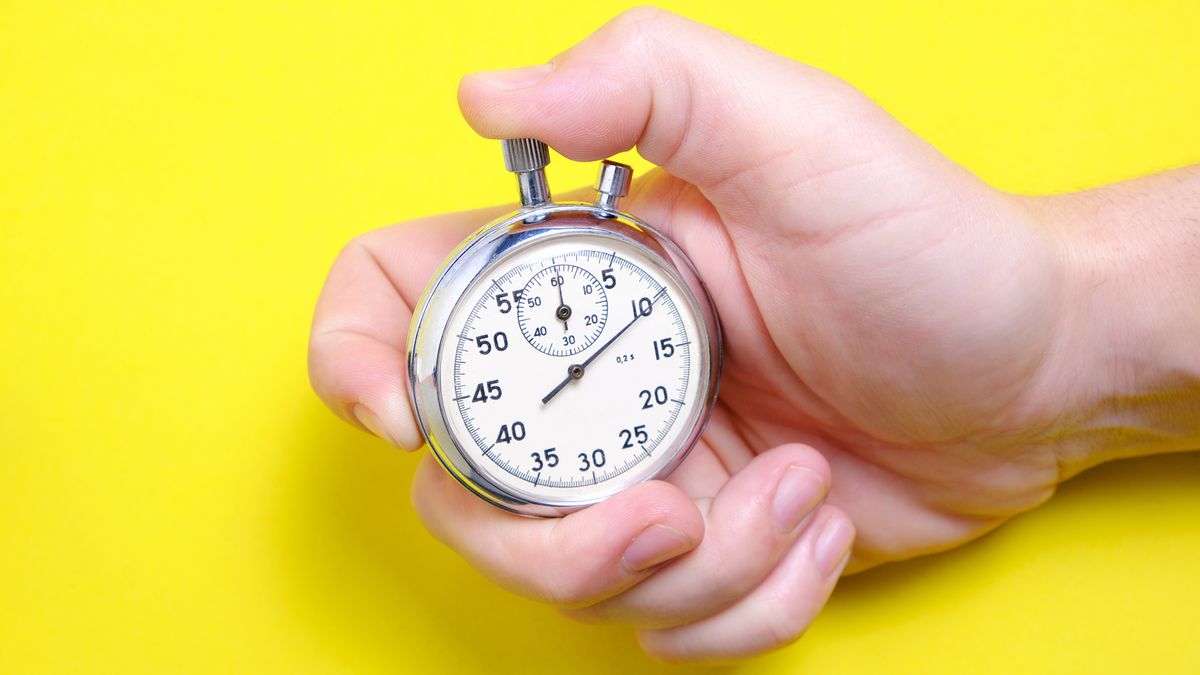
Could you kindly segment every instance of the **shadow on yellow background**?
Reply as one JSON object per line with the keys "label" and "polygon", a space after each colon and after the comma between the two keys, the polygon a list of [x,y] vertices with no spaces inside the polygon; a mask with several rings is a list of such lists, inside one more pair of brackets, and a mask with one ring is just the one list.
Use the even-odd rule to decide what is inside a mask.
{"label": "shadow on yellow background", "polygon": [[[478,140],[458,116],[453,91],[464,71],[538,63],[579,39],[625,5],[540,3],[5,3],[0,21],[0,673],[600,673],[691,672],[649,662],[624,628],[573,625],[551,610],[495,589],[421,530],[408,505],[408,482],[416,460],[338,422],[309,392],[304,369],[308,322],[327,267],[340,247],[357,233],[417,215],[514,200],[495,142]],[[1002,189],[1033,193],[1064,191],[1200,161],[1200,7],[1193,3],[689,3],[667,6],[847,78],[943,151]],[[953,553],[892,566],[846,580],[809,634],[793,648],[728,669],[743,673],[1200,672],[1200,456],[1193,454],[1106,465],[1067,484],[1050,504]],[[549,175],[556,190],[587,183],[594,169],[556,158]]]}

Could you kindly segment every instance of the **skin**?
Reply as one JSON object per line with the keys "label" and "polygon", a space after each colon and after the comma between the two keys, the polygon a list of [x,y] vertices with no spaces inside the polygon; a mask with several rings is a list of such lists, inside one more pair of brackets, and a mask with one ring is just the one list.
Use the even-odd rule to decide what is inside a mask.
{"label": "skin", "polygon": [[[660,168],[639,179],[621,207],[660,227],[694,260],[716,303],[728,342],[720,399],[703,440],[669,480],[646,483],[561,520],[530,520],[503,512],[466,493],[426,455],[413,485],[413,504],[429,531],[505,588],[557,605],[578,620],[634,625],[645,651],[664,660],[727,660],[764,652],[795,640],[817,615],[841,573],[955,547],[1048,500],[1063,479],[1106,458],[1197,447],[1197,361],[1183,336],[1200,326],[1198,235],[1200,180],[1195,169],[1097,193],[1043,199],[1013,196],[990,187],[916,137],[866,97],[837,78],[664,11],[640,9],[624,13],[545,66],[469,75],[459,85],[465,119],[484,137],[538,137],[569,158],[591,162],[633,147]],[[422,445],[405,390],[404,346],[413,305],[445,255],[475,228],[512,207],[426,218],[367,233],[349,244],[334,265],[314,316],[309,365],[315,391],[343,418],[410,450]],[[1128,282],[1130,266],[1115,243],[1180,269],[1160,289]],[[1157,204],[1159,235],[1128,243],[1126,221]],[[1171,311],[1151,309],[1136,299],[1148,293],[1171,296]],[[1191,219],[1188,250],[1172,245],[1180,222]],[[1128,358],[1152,345],[1175,362]],[[1128,323],[1101,318],[1115,304],[1126,308]]]}

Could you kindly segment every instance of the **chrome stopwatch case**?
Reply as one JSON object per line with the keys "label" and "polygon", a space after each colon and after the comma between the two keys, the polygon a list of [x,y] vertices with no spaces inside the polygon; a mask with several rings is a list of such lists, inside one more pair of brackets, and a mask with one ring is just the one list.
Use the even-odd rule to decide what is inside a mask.
{"label": "chrome stopwatch case", "polygon": [[503,140],[506,167],[518,176],[522,208],[481,228],[449,256],[426,289],[414,313],[408,348],[410,394],[421,429],[440,463],[465,487],[494,505],[526,515],[557,516],[604,499],[631,485],[670,474],[696,443],[715,401],[720,370],[721,340],[715,310],[693,266],[674,244],[648,224],[616,208],[630,185],[630,167],[606,160],[601,166],[595,203],[552,202],[543,169],[550,162],[546,145],[531,139]]}

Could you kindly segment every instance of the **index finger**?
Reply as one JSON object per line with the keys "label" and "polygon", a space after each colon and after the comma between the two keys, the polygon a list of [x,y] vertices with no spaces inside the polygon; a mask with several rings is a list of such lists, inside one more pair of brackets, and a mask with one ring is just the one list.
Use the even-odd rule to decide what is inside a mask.
{"label": "index finger", "polygon": [[404,449],[415,450],[423,443],[407,394],[406,340],[413,309],[421,293],[443,259],[465,238],[482,225],[512,209],[501,206],[424,218],[375,230],[354,238],[340,253],[333,264],[315,310],[309,345],[308,364],[311,383],[318,396],[338,415]]}

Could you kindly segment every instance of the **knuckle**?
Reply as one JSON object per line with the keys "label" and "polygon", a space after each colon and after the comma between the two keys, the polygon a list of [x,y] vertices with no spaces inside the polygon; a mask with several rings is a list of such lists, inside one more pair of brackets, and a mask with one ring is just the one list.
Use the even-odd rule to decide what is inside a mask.
{"label": "knuckle", "polygon": [[666,17],[673,16],[668,12],[654,5],[640,5],[625,10],[616,16],[613,22],[617,26],[630,27],[640,30],[647,24],[662,20]]}
{"label": "knuckle", "polygon": [[335,260],[335,265],[339,262],[343,261],[353,264],[361,264],[365,261],[370,264],[378,265],[378,258],[382,246],[385,230],[408,226],[404,222],[390,227],[371,230],[357,234],[346,243],[339,252]]}
{"label": "knuckle", "polygon": [[764,613],[766,625],[766,631],[772,648],[787,645],[801,638],[806,631],[810,622],[807,610],[802,602],[790,597],[775,596],[769,604],[768,611]]}
{"label": "knuckle", "polygon": [[373,257],[367,239],[370,233],[366,233],[357,235],[345,243],[338,252],[330,267],[329,278],[340,280],[339,284],[344,284],[346,278],[354,278],[357,271],[365,265],[372,265]]}
{"label": "knuckle", "polygon": [[588,606],[594,594],[583,575],[575,574],[569,574],[561,575],[550,573],[540,585],[544,600],[557,607],[567,610],[575,610]]}
{"label": "knuckle", "polygon": [[340,263],[361,258],[367,251],[367,247],[366,240],[367,234],[359,234],[352,238],[342,246],[335,259],[335,267]]}
{"label": "knuckle", "polygon": [[644,52],[654,52],[659,45],[667,44],[666,37],[678,28],[678,23],[685,20],[677,15],[654,6],[639,6],[627,10],[618,15],[612,22],[613,28],[620,39],[632,48],[636,48]]}
{"label": "knuckle", "polygon": [[602,622],[603,617],[590,607],[581,607],[577,608],[565,607],[558,607],[557,610],[560,616],[574,622],[586,625],[593,625]]}

